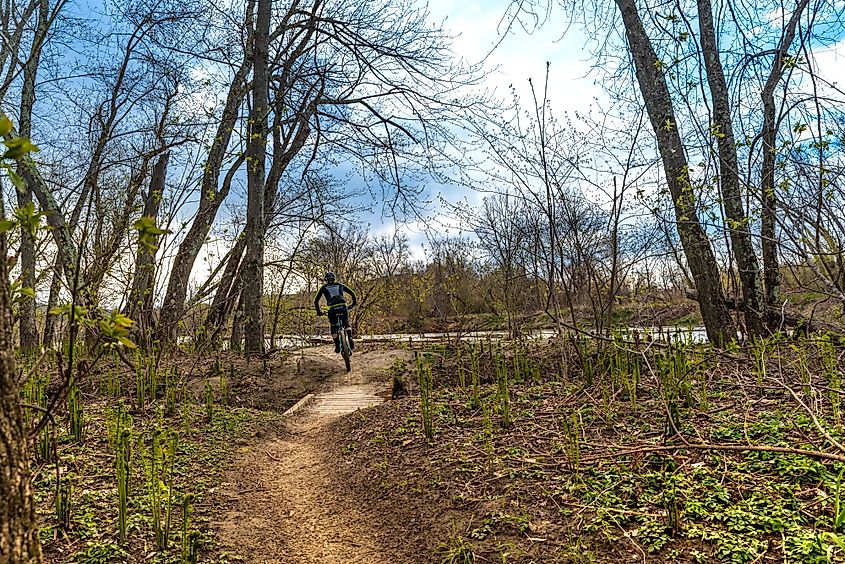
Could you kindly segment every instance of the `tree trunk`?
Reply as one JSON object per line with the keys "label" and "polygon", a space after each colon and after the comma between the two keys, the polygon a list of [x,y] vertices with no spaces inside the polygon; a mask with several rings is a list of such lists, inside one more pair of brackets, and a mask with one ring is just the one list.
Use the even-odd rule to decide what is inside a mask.
{"label": "tree trunk", "polygon": [[750,223],[743,206],[735,139],[733,131],[728,91],[719,53],[710,0],[697,0],[701,45],[713,107],[713,120],[711,134],[716,137],[718,149],[720,186],[733,254],[737,265],[745,305],[744,316],[748,333],[751,337],[762,337],[766,334],[764,293],[760,278],[760,269],[751,237]]}
{"label": "tree trunk", "polygon": [[242,232],[237,239],[229,255],[225,269],[221,278],[204,324],[206,332],[212,345],[218,344],[219,338],[234,307],[240,291],[240,283],[238,277],[238,273],[245,248],[245,238]]}
{"label": "tree trunk", "polygon": [[21,563],[40,563],[42,559],[29,469],[30,461],[27,451],[28,438],[24,427],[19,394],[16,383],[18,377],[12,340],[11,309],[7,261],[7,241],[5,233],[0,233],[0,562]]}
{"label": "tree trunk", "polygon": [[788,22],[777,50],[770,74],[761,94],[763,105],[762,154],[761,183],[761,242],[763,258],[765,296],[768,316],[767,320],[772,330],[777,330],[782,323],[780,289],[781,278],[779,269],[778,246],[776,229],[778,201],[775,182],[777,128],[774,92],[783,75],[785,59],[788,50],[794,40],[800,16],[807,7],[809,0],[801,0]]}
{"label": "tree trunk", "polygon": [[267,118],[269,111],[269,78],[268,74],[269,44],[269,33],[271,14],[271,0],[258,0],[257,6],[256,29],[254,35],[254,50],[252,104],[248,143],[247,173],[248,195],[245,233],[246,249],[242,270],[243,288],[242,293],[244,321],[245,353],[264,353],[263,276],[265,226],[265,180],[267,129]]}
{"label": "tree trunk", "polygon": [[[57,247],[58,257],[67,280],[72,282],[76,264],[77,253],[76,248],[60,207],[48,186],[41,176],[34,161],[27,155],[18,160],[27,182],[46,217],[51,232],[55,243]],[[9,140],[20,137],[17,131],[13,130],[4,139]],[[0,118],[9,117],[0,109]]]}
{"label": "tree trunk", "polygon": [[44,328],[42,338],[42,346],[49,349],[55,342],[59,316],[51,313],[58,303],[58,298],[61,291],[61,261],[57,254],[53,267],[52,280],[49,293],[45,316]]}
{"label": "tree trunk", "polygon": [[667,182],[674,206],[678,231],[688,264],[701,300],[699,304],[709,341],[719,346],[735,338],[735,325],[725,302],[721,286],[718,267],[710,243],[698,217],[689,176],[689,171],[661,61],[659,61],[645,30],[634,0],[615,0],[622,16],[639,86],[656,138]]}
{"label": "tree trunk", "polygon": [[241,293],[239,296],[235,296],[237,299],[237,308],[234,316],[230,341],[230,351],[239,351],[243,350],[243,296]]}
{"label": "tree trunk", "polygon": [[[138,243],[134,274],[127,307],[128,316],[135,321],[142,335],[148,335],[152,326],[153,298],[156,266],[155,262],[156,250]],[[164,191],[170,151],[161,155],[153,169],[148,191],[146,195],[142,215],[157,221],[162,195]],[[157,246],[159,237],[155,237],[153,244]]]}

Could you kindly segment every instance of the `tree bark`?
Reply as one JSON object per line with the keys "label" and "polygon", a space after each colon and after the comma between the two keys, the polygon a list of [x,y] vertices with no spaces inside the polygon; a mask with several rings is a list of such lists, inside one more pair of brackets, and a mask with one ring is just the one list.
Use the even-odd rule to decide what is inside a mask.
{"label": "tree bark", "polygon": [[[59,205],[46,182],[40,174],[35,163],[30,156],[25,156],[18,160],[27,182],[46,217],[51,232],[55,243],[57,247],[58,257],[67,280],[72,280],[76,264],[77,250]],[[13,130],[4,138],[8,140],[20,137],[17,131]],[[0,118],[8,116],[0,109]]]}
{"label": "tree bark", "polygon": [[28,438],[24,427],[19,392],[16,383],[18,377],[12,338],[11,308],[7,261],[7,239],[5,233],[0,233],[0,562],[21,563],[40,563],[42,559],[38,535],[38,529],[29,470],[30,461],[27,450]]}
{"label": "tree bark", "polygon": [[[234,296],[237,298],[237,308],[234,316],[230,341],[230,351],[239,351],[243,350],[243,294],[238,294]],[[239,288],[241,283],[240,278],[236,282]]]}
{"label": "tree bark", "polygon": [[245,233],[246,250],[242,270],[243,287],[242,294],[244,319],[245,353],[264,353],[263,277],[265,226],[265,179],[267,131],[267,118],[269,111],[269,33],[271,14],[271,0],[258,0],[253,52],[254,56],[253,70],[252,103],[249,132],[247,167],[248,200]]}
{"label": "tree bark", "polygon": [[698,292],[701,312],[709,341],[719,346],[735,338],[736,332],[735,325],[725,302],[716,261],[706,233],[698,217],[686,159],[672,105],[671,96],[665,81],[663,64],[658,58],[646,33],[634,0],[615,0],[622,16],[639,86],[656,138],[668,186],[673,202],[679,234],[686,258]]}
{"label": "tree bark", "polygon": [[743,206],[736,146],[732,123],[728,90],[719,52],[710,0],[697,0],[702,52],[713,105],[712,128],[711,134],[716,137],[718,150],[720,187],[734,257],[737,265],[745,306],[744,313],[746,329],[751,337],[763,337],[766,333],[766,309],[763,289],[760,277],[760,269],[751,236],[750,221]]}
{"label": "tree bark", "polygon": [[781,279],[779,267],[778,244],[776,231],[778,200],[775,183],[776,150],[777,132],[778,127],[774,94],[775,89],[783,77],[785,59],[788,50],[794,40],[798,23],[801,15],[808,5],[809,0],[800,0],[788,22],[777,50],[770,74],[761,93],[763,110],[761,187],[760,194],[762,210],[761,217],[761,247],[762,245],[765,297],[768,315],[767,320],[772,330],[777,330],[783,321],[781,313],[780,283]]}
{"label": "tree bark", "polygon": [[[41,55],[41,48],[48,29],[49,6],[47,0],[41,0],[39,4],[38,19],[30,53],[23,70],[19,123],[19,134],[23,137],[30,138],[32,133],[32,115],[35,102],[36,77]],[[39,339],[36,316],[36,299],[27,300],[20,305],[20,350],[25,354],[38,349]],[[21,267],[20,281],[22,286],[36,290],[36,274],[35,237],[22,229],[19,256],[19,263]],[[32,191],[27,181],[22,188],[16,189],[18,206],[24,208],[33,202]],[[19,165],[18,172],[26,178],[25,170]]]}
{"label": "tree bark", "polygon": [[245,249],[245,238],[242,232],[237,239],[229,255],[225,269],[218,285],[207,316],[204,325],[209,342],[214,345],[218,343],[220,333],[224,328],[230,315],[233,310],[240,291],[240,286],[237,277]]}
{"label": "tree bark", "polygon": [[[128,316],[135,321],[139,331],[146,335],[152,326],[153,296],[156,266],[155,261],[156,251],[138,243],[134,273],[127,308]],[[160,156],[153,169],[148,191],[146,195],[142,215],[157,220],[165,184],[170,154],[169,150]],[[159,237],[155,237],[153,244],[157,246]]]}

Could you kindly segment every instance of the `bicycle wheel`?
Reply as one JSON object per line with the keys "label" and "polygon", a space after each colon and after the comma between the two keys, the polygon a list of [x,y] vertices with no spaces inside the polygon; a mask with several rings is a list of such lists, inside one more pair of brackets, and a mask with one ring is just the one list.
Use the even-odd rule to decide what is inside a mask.
{"label": "bicycle wheel", "polygon": [[345,328],[342,328],[339,335],[340,339],[341,349],[341,353],[343,357],[347,373],[351,371],[351,352],[349,347],[348,336]]}

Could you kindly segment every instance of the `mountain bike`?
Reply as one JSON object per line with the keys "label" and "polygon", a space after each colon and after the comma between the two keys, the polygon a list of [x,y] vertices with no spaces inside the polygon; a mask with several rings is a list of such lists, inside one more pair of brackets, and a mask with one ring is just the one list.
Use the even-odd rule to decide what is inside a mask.
{"label": "mountain bike", "polygon": [[[352,349],[349,342],[349,337],[344,319],[345,316],[339,316],[335,325],[335,330],[339,336],[340,344],[340,353],[343,357],[347,373],[351,371],[351,361]],[[347,312],[351,307],[344,306]]]}

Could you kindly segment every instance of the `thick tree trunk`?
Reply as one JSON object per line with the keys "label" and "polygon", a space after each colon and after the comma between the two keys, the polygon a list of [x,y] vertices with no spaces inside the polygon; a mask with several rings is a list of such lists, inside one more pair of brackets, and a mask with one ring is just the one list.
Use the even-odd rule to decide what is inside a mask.
{"label": "thick tree trunk", "polygon": [[769,326],[773,330],[777,330],[782,323],[780,289],[781,278],[779,269],[778,246],[776,229],[778,201],[775,180],[777,128],[774,92],[783,75],[785,58],[788,50],[794,40],[801,15],[808,5],[809,0],[800,0],[785,28],[773,62],[771,71],[761,94],[763,105],[762,154],[761,183],[761,243],[763,255],[764,284]]}
{"label": "thick tree trunk", "polygon": [[265,225],[265,179],[267,131],[267,118],[269,111],[269,34],[271,14],[271,0],[258,0],[257,6],[256,29],[254,36],[254,51],[252,99],[253,100],[249,132],[247,168],[248,197],[245,233],[246,248],[242,271],[243,287],[242,294],[244,319],[245,353],[264,353],[263,276]]}
{"label": "thick tree trunk", "polygon": [[[226,326],[241,291],[241,284],[238,276],[246,246],[246,235],[242,232],[236,240],[227,260],[226,266],[217,287],[214,297],[204,324],[205,330],[211,344],[216,345],[220,335]],[[308,121],[310,114],[306,112],[298,122],[296,127],[291,129],[283,139],[279,133],[280,126],[274,127],[274,147],[273,160],[267,178],[264,190],[265,216],[264,225],[265,230],[269,227],[276,205],[278,189],[282,174],[292,159],[304,146],[310,132]]]}
{"label": "thick tree trunk", "polygon": [[[58,257],[67,280],[72,280],[76,264],[77,250],[59,205],[49,187],[41,176],[34,161],[28,156],[24,156],[18,161],[27,183],[46,217],[52,236],[57,247]],[[18,138],[18,132],[14,130],[4,137],[8,140]],[[0,109],[0,118],[8,116]]]}
{"label": "thick tree trunk", "polygon": [[728,90],[720,58],[710,0],[697,0],[701,45],[713,106],[713,120],[711,134],[716,137],[718,149],[720,185],[732,248],[739,275],[745,307],[744,312],[747,333],[753,337],[761,337],[766,334],[764,293],[760,276],[760,268],[752,241],[750,221],[743,206],[735,138],[733,131]]}
{"label": "thick tree trunk", "polygon": [[699,305],[709,340],[716,345],[721,345],[735,338],[735,325],[725,302],[717,264],[706,233],[702,226],[697,213],[687,163],[662,65],[658,58],[646,33],[634,0],[616,0],[623,19],[641,93],[655,134],[669,189],[674,205],[678,231],[687,261],[700,297]]}
{"label": "thick tree trunk", "polygon": [[36,516],[29,470],[30,461],[27,451],[28,438],[24,427],[19,394],[16,383],[18,377],[12,340],[11,311],[7,265],[7,242],[5,233],[0,233],[0,561],[18,564],[41,563],[41,555]]}
{"label": "thick tree trunk", "polygon": [[[25,354],[37,350],[40,344],[36,316],[36,299],[32,298],[22,302],[19,307],[20,350]],[[36,282],[36,275],[35,238],[24,230],[21,235],[21,240],[19,250],[19,263],[21,267],[20,280],[22,286],[35,290]],[[22,191],[18,189],[17,194],[18,206],[22,208],[32,203],[32,195],[27,187]]]}
{"label": "thick tree trunk", "polygon": [[[142,335],[148,335],[152,327],[153,297],[156,265],[155,261],[156,251],[138,243],[134,274],[127,305],[128,316],[135,321],[138,328]],[[142,215],[157,221],[162,197],[164,191],[170,152],[165,152],[159,158],[153,169],[148,191],[145,197],[145,202]],[[153,244],[157,246],[159,237],[155,237]]]}
{"label": "thick tree trunk", "polygon": [[[32,115],[35,102],[35,92],[37,72],[40,61],[41,48],[48,29],[49,5],[45,0],[40,0],[37,26],[29,55],[23,70],[23,81],[21,91],[19,134],[23,137],[30,138],[32,133]],[[39,338],[36,317],[36,299],[29,299],[20,305],[20,345],[22,352],[28,353],[39,348]],[[22,286],[35,290],[36,276],[35,237],[24,229],[21,236],[19,259],[21,270],[20,278]],[[23,188],[17,190],[18,207],[23,208],[33,203],[31,187],[26,182]],[[25,171],[19,165],[18,173],[25,176]]]}

